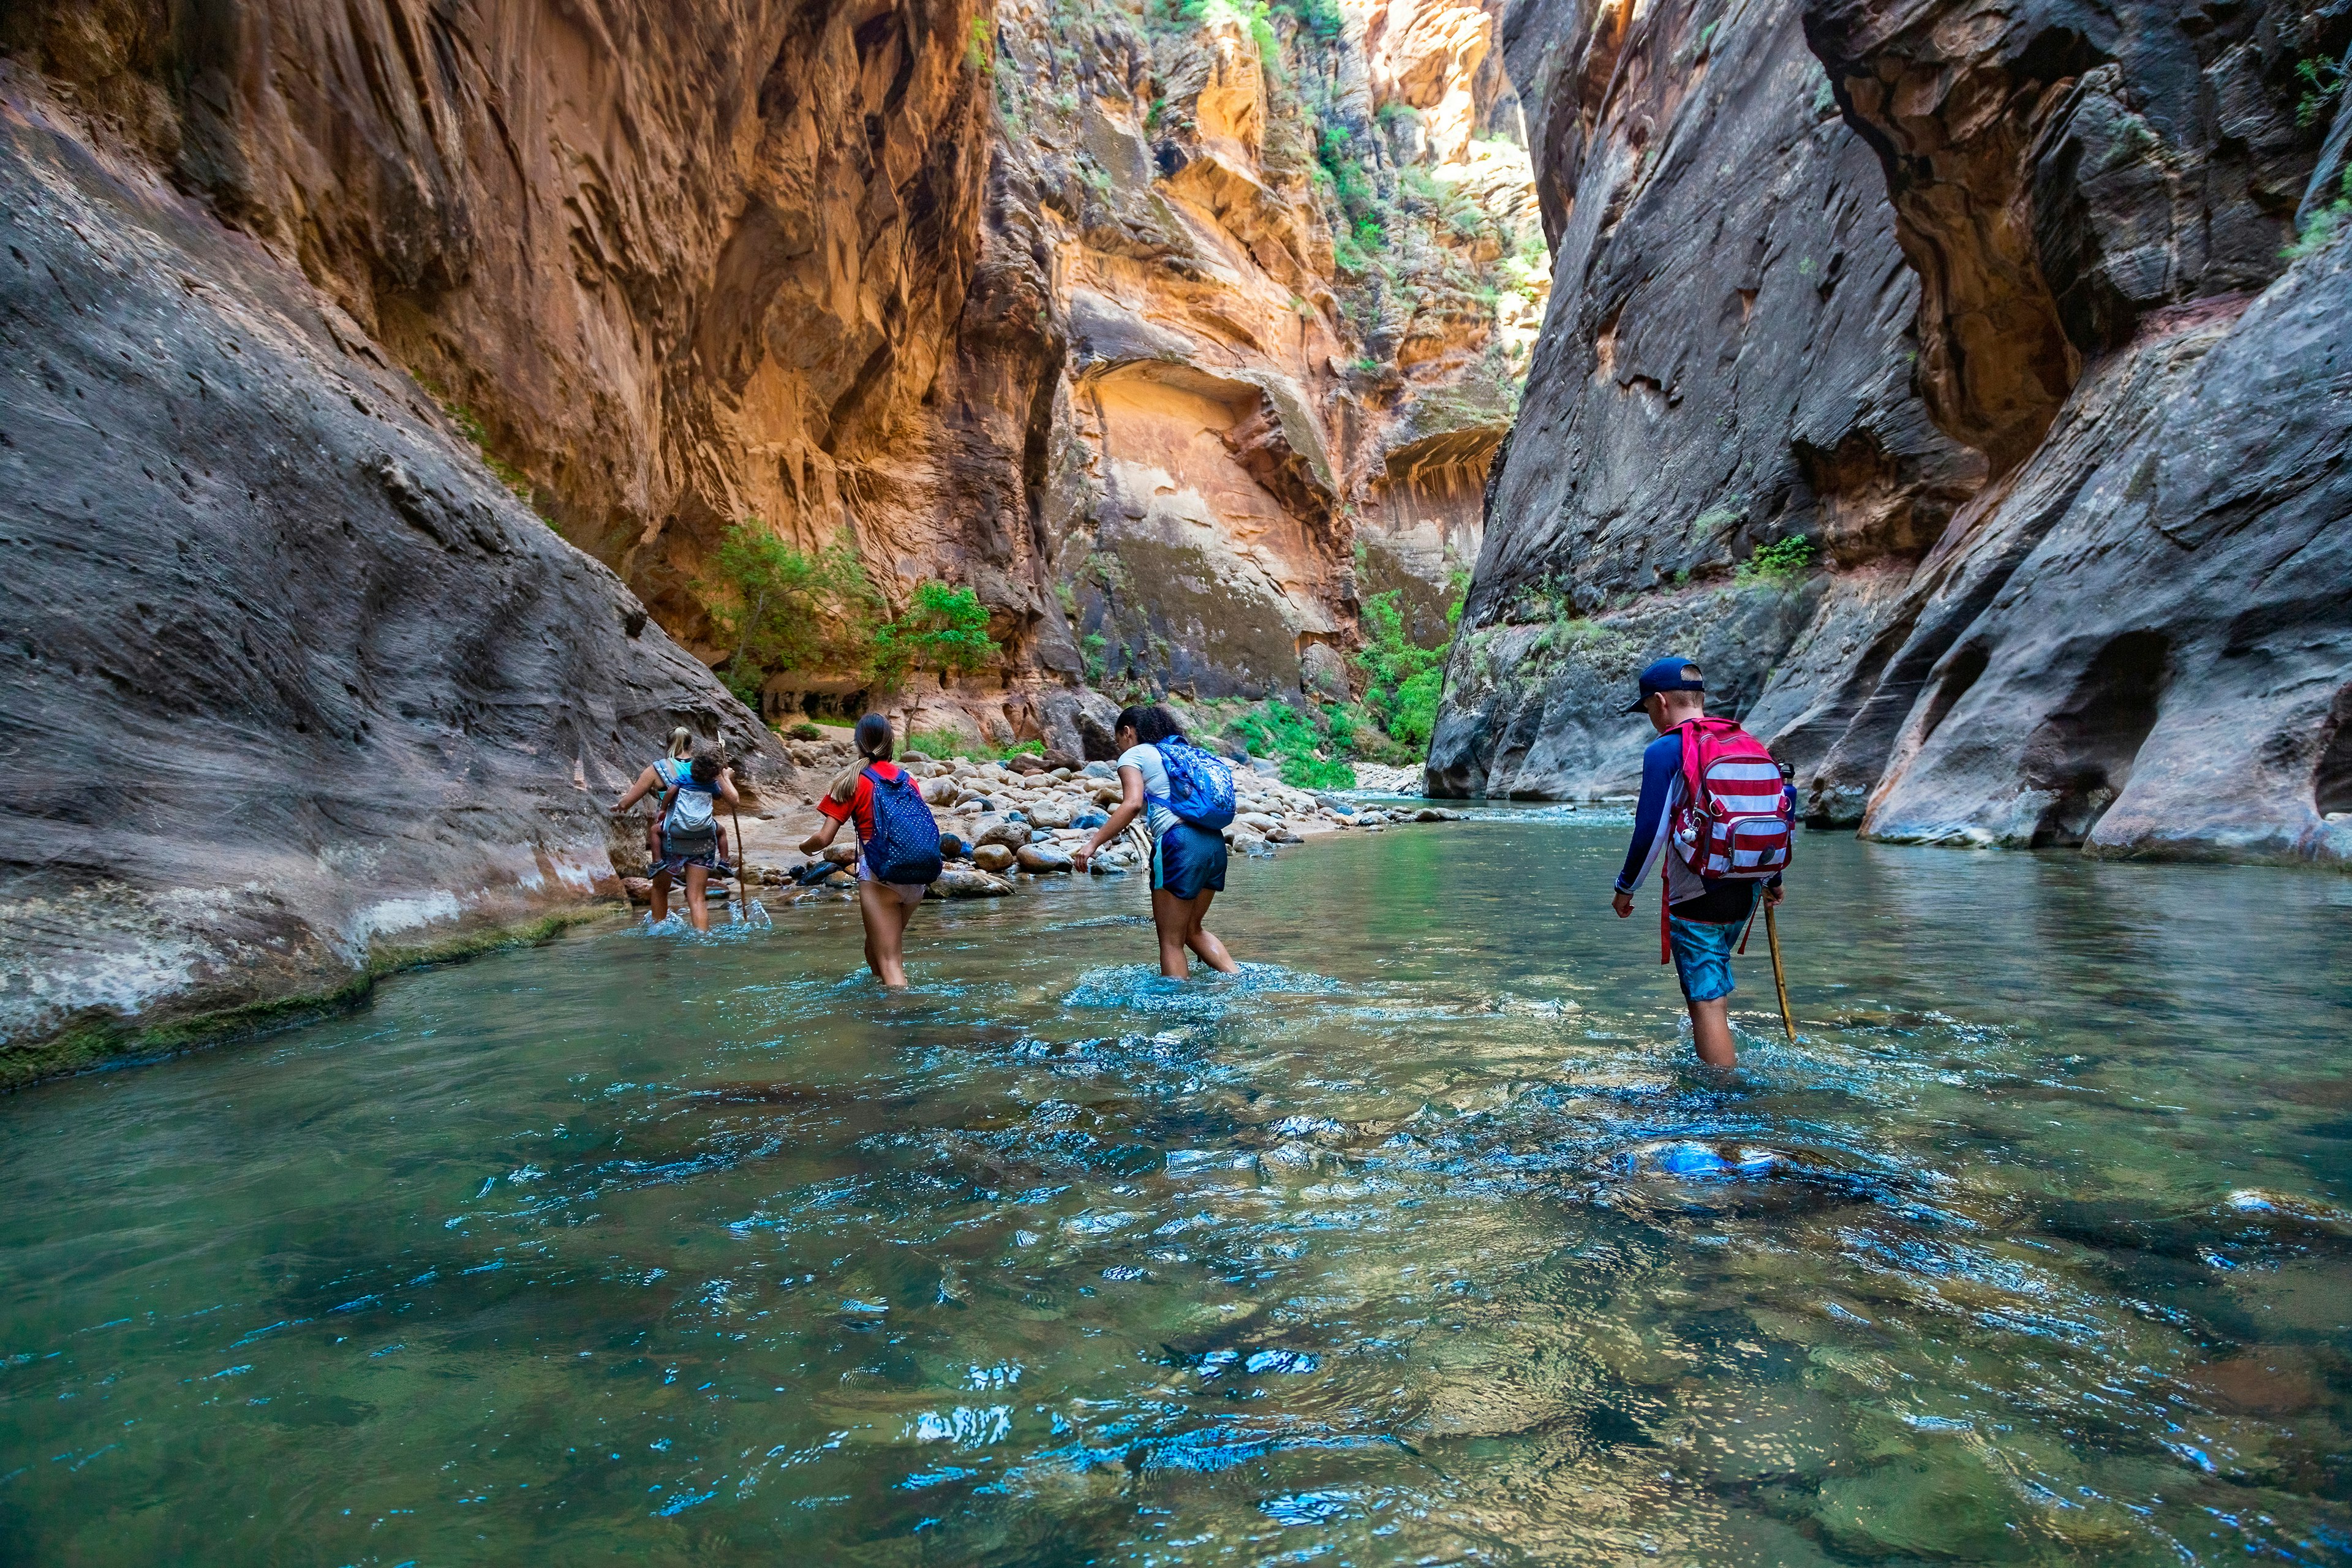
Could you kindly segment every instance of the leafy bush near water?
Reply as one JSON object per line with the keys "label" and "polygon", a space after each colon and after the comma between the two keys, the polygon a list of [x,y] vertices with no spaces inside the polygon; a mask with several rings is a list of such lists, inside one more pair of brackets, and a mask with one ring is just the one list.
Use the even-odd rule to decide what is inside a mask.
{"label": "leafy bush near water", "polygon": [[971,674],[1001,649],[986,632],[988,614],[972,589],[931,581],[920,584],[905,616],[886,620],[886,605],[852,546],[841,542],[810,553],[777,538],[755,519],[731,526],[709,561],[716,575],[695,585],[710,599],[709,615],[724,639],[732,645],[719,671],[732,692],[756,710],[761,687],[777,673],[813,668],[852,672],[863,679],[895,688],[913,669],[931,668],[943,675]]}
{"label": "leafy bush near water", "polygon": [[[1354,760],[1408,764],[1425,756],[1442,690],[1448,647],[1424,648],[1409,640],[1400,593],[1391,590],[1366,600],[1360,616],[1365,642],[1354,663],[1365,694],[1360,701],[1298,705],[1266,700],[1223,722],[1223,733],[1255,754],[1277,761],[1284,782],[1297,787],[1315,789],[1351,788],[1355,784]],[[1454,596],[1446,610],[1449,627],[1459,624],[1469,574],[1457,571],[1453,579]]]}
{"label": "leafy bush near water", "polygon": [[[1359,619],[1366,638],[1357,664],[1368,679],[1364,702],[1391,740],[1412,751],[1425,753],[1432,734],[1442,687],[1446,647],[1423,648],[1407,638],[1399,593],[1391,589],[1364,601]],[[1448,612],[1449,626],[1458,622],[1462,601],[1458,594]]]}
{"label": "leafy bush near water", "polygon": [[971,675],[1002,648],[987,634],[988,613],[970,586],[951,587],[937,581],[919,584],[908,613],[898,620],[880,626],[874,635],[869,666],[885,684],[895,686],[911,669],[929,668],[943,675]]}
{"label": "leafy bush near water", "polygon": [[983,762],[1002,762],[1021,754],[1043,755],[1044,746],[1042,741],[1031,740],[1000,747],[985,742],[970,741],[950,731],[914,731],[907,735],[906,747],[907,752],[919,752],[936,759],[958,758]]}
{"label": "leafy bush near water", "polygon": [[696,584],[711,598],[710,617],[731,648],[719,671],[728,687],[747,705],[758,708],[760,689],[773,674],[807,668],[865,668],[875,629],[880,622],[881,603],[853,548],[839,542],[813,553],[800,551],[752,521],[731,527],[710,559],[716,579]]}
{"label": "leafy bush near water", "polygon": [[1281,779],[1295,787],[1316,789],[1352,789],[1357,780],[1350,763],[1325,753],[1335,747],[1333,716],[1340,716],[1344,734],[1354,729],[1340,704],[1327,705],[1318,723],[1298,709],[1279,700],[1267,700],[1232,721],[1227,732],[1255,754],[1279,761]]}

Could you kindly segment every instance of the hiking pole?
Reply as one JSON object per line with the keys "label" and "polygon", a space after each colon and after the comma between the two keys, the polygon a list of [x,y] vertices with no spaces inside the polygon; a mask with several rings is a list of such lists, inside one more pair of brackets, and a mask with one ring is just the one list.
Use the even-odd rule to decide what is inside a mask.
{"label": "hiking pole", "polygon": [[732,869],[736,893],[734,915],[737,922],[749,923],[748,898],[743,879],[743,868],[747,857],[740,819],[740,812],[730,806],[730,816],[736,830]]}
{"label": "hiking pole", "polygon": [[1767,902],[1764,909],[1764,917],[1768,933],[1768,941],[1780,1010],[1789,1037],[1794,1044],[1797,1035],[1788,994],[1780,948],[1778,938],[1774,904]]}

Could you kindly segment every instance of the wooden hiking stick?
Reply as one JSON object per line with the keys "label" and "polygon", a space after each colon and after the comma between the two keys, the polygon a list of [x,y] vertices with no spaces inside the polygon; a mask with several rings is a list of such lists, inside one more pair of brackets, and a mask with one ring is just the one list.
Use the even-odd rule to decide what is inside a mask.
{"label": "wooden hiking stick", "polygon": [[740,811],[730,808],[730,816],[736,830],[732,869],[736,893],[734,915],[737,922],[748,922],[748,900],[743,879],[743,868],[746,858],[746,847],[740,821]]}
{"label": "wooden hiking stick", "polygon": [[1768,933],[1768,940],[1780,1010],[1788,1035],[1793,1044],[1797,1036],[1789,999],[1780,949],[1778,938],[1774,906],[1768,901],[1763,911]]}

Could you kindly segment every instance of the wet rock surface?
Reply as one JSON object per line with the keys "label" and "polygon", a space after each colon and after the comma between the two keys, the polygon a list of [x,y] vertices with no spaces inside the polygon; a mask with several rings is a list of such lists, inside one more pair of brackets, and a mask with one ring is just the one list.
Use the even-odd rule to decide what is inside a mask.
{"label": "wet rock surface", "polygon": [[338,987],[394,951],[435,947],[621,896],[611,851],[638,829],[608,826],[604,809],[681,721],[744,759],[752,786],[782,787],[793,775],[773,742],[606,568],[567,543],[485,475],[414,386],[295,273],[139,168],[97,156],[50,101],[16,76],[0,103],[0,474],[12,536],[0,659],[0,720],[18,748],[0,852],[0,1082],[60,1036],[100,1050],[136,1016],[152,1025]]}

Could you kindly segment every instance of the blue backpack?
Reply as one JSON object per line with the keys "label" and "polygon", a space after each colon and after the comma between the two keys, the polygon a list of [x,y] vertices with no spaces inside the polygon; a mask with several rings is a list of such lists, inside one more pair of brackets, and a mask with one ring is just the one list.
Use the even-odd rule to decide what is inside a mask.
{"label": "blue backpack", "polygon": [[1230,767],[1221,759],[1179,737],[1170,737],[1155,745],[1171,784],[1167,798],[1150,797],[1189,825],[1204,830],[1218,831],[1234,821],[1235,815],[1235,790]]}
{"label": "blue backpack", "polygon": [[914,781],[902,770],[897,778],[885,778],[869,765],[861,775],[870,783],[874,836],[862,845],[867,869],[876,879],[889,883],[929,883],[939,879],[943,868],[939,829]]}

